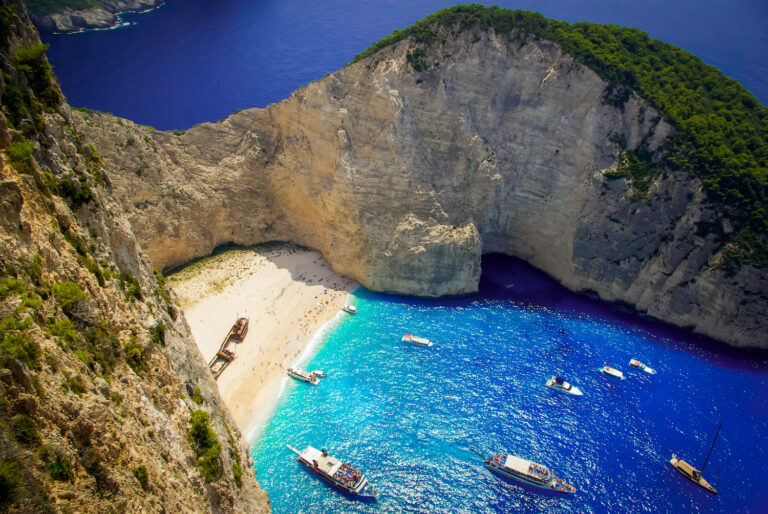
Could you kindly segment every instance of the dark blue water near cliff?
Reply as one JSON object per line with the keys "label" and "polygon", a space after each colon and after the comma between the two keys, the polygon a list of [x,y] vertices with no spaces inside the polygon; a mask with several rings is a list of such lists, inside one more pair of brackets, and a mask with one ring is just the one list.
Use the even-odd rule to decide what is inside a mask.
{"label": "dark blue water near cliff", "polygon": [[[270,496],[275,513],[313,512],[766,512],[768,505],[768,409],[768,355],[729,350],[583,296],[570,293],[542,273],[514,258],[493,255],[484,259],[480,294],[467,297],[426,301],[357,290],[355,300],[360,312],[339,322],[302,367],[325,370],[329,375],[316,386],[290,381],[271,420],[252,444],[258,479]],[[321,447],[363,469],[382,493],[376,505],[353,502],[325,485],[297,463],[285,443],[302,448],[309,444]],[[545,464],[580,490],[572,497],[551,497],[499,480],[484,469],[471,447],[487,452],[502,450]],[[716,497],[685,480],[667,463],[673,451],[700,468],[720,421],[724,426],[704,475],[720,487]],[[570,397],[544,387],[552,374],[561,375],[585,391],[583,397]],[[399,340],[407,332],[434,340],[432,348],[413,347]],[[622,383],[597,371],[605,363],[622,370],[628,378]],[[627,365],[634,357],[654,367],[659,373],[650,376]]]}
{"label": "dark blue water near cliff", "polygon": [[[94,31],[81,34],[44,36],[51,45],[49,55],[70,104],[114,113],[137,122],[161,129],[185,129],[199,122],[220,120],[239,108],[262,107],[288,97],[297,88],[343,66],[373,42],[396,29],[404,28],[434,11],[459,3],[441,0],[169,0],[166,5],[150,13],[125,15],[124,20],[134,25],[110,31]],[[764,105],[768,104],[768,2],[762,0],[519,0],[494,2],[504,7],[535,10],[555,19],[609,23],[637,27],[654,37],[681,46],[743,83]]]}

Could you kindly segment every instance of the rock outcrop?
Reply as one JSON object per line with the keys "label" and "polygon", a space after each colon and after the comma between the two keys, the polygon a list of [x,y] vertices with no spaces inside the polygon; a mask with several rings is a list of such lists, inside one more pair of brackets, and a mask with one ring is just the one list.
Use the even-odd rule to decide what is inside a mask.
{"label": "rock outcrop", "polygon": [[79,132],[51,74],[39,40],[22,7],[0,1],[3,26],[0,42],[3,112],[0,116],[0,166],[0,438],[0,510],[18,512],[269,512],[269,501],[250,467],[248,445],[235,425],[171,295],[139,246],[121,205],[116,201],[96,148]]}
{"label": "rock outcrop", "polygon": [[633,94],[619,106],[606,98],[613,87],[550,41],[510,32],[507,36],[472,28],[426,50],[420,72],[412,66],[414,40],[404,40],[301,89],[280,104],[240,112],[219,123],[198,125],[183,133],[160,133],[108,115],[77,113],[78,128],[98,142],[110,178],[143,249],[160,269],[207,254],[222,243],[252,244],[272,240],[288,240],[320,250],[336,270],[373,289],[426,296],[467,293],[477,289],[481,253],[500,252],[521,257],[577,291],[593,291],[606,300],[621,300],[655,317],[735,345],[767,347],[768,280],[763,270],[744,265],[732,277],[718,266],[722,245],[700,228],[701,224],[728,224],[707,203],[700,181],[683,172],[667,172],[655,180],[645,198],[637,199],[629,182],[605,174],[618,166],[620,147],[608,137],[623,134],[629,149],[641,147],[663,155],[665,139],[675,131],[652,107]]}
{"label": "rock outcrop", "polygon": [[58,12],[36,15],[32,14],[32,21],[42,30],[47,32],[64,33],[79,32],[85,30],[113,28],[120,23],[120,14],[131,12],[142,12],[162,5],[165,0],[99,0],[100,6],[76,10],[69,8],[65,8]]}

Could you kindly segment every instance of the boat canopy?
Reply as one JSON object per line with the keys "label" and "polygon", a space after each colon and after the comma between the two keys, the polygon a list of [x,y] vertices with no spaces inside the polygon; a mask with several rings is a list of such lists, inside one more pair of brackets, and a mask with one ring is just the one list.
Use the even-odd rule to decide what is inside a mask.
{"label": "boat canopy", "polygon": [[554,383],[561,385],[565,384],[565,380],[560,377],[555,377],[554,381],[556,382]]}
{"label": "boat canopy", "polygon": [[301,457],[312,465],[313,465],[316,460],[319,469],[331,476],[335,474],[343,463],[337,459],[326,454],[325,457],[321,451],[313,447],[309,446],[301,453]]}
{"label": "boat canopy", "polygon": [[504,466],[506,468],[522,474],[528,474],[529,466],[530,468],[531,461],[514,456],[507,454]]}

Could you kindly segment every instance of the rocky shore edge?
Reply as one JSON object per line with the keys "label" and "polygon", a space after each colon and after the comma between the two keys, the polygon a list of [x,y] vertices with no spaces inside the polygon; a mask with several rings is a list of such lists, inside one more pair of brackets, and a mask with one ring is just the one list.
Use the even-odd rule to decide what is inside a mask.
{"label": "rocky shore edge", "polygon": [[123,24],[121,14],[150,11],[163,5],[165,0],[102,0],[102,6],[81,10],[74,10],[66,8],[60,12],[40,16],[30,13],[31,19],[40,31],[50,33],[75,33],[87,30],[106,30],[118,27]]}

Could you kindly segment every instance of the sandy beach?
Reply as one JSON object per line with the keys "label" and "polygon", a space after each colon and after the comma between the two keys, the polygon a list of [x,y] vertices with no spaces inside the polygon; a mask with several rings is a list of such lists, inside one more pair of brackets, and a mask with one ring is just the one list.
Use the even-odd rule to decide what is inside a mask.
{"label": "sandy beach", "polygon": [[244,249],[233,249],[198,261],[169,276],[169,284],[177,296],[198,347],[206,361],[212,359],[234,322],[241,316],[249,317],[249,330],[243,342],[231,346],[237,356],[217,380],[221,394],[243,432],[248,435],[266,419],[273,409],[280,394],[282,381],[287,380],[285,370],[297,362],[319,329],[335,317],[347,300],[347,293],[358,285],[352,280],[336,274],[318,252],[288,244],[267,244]]}

